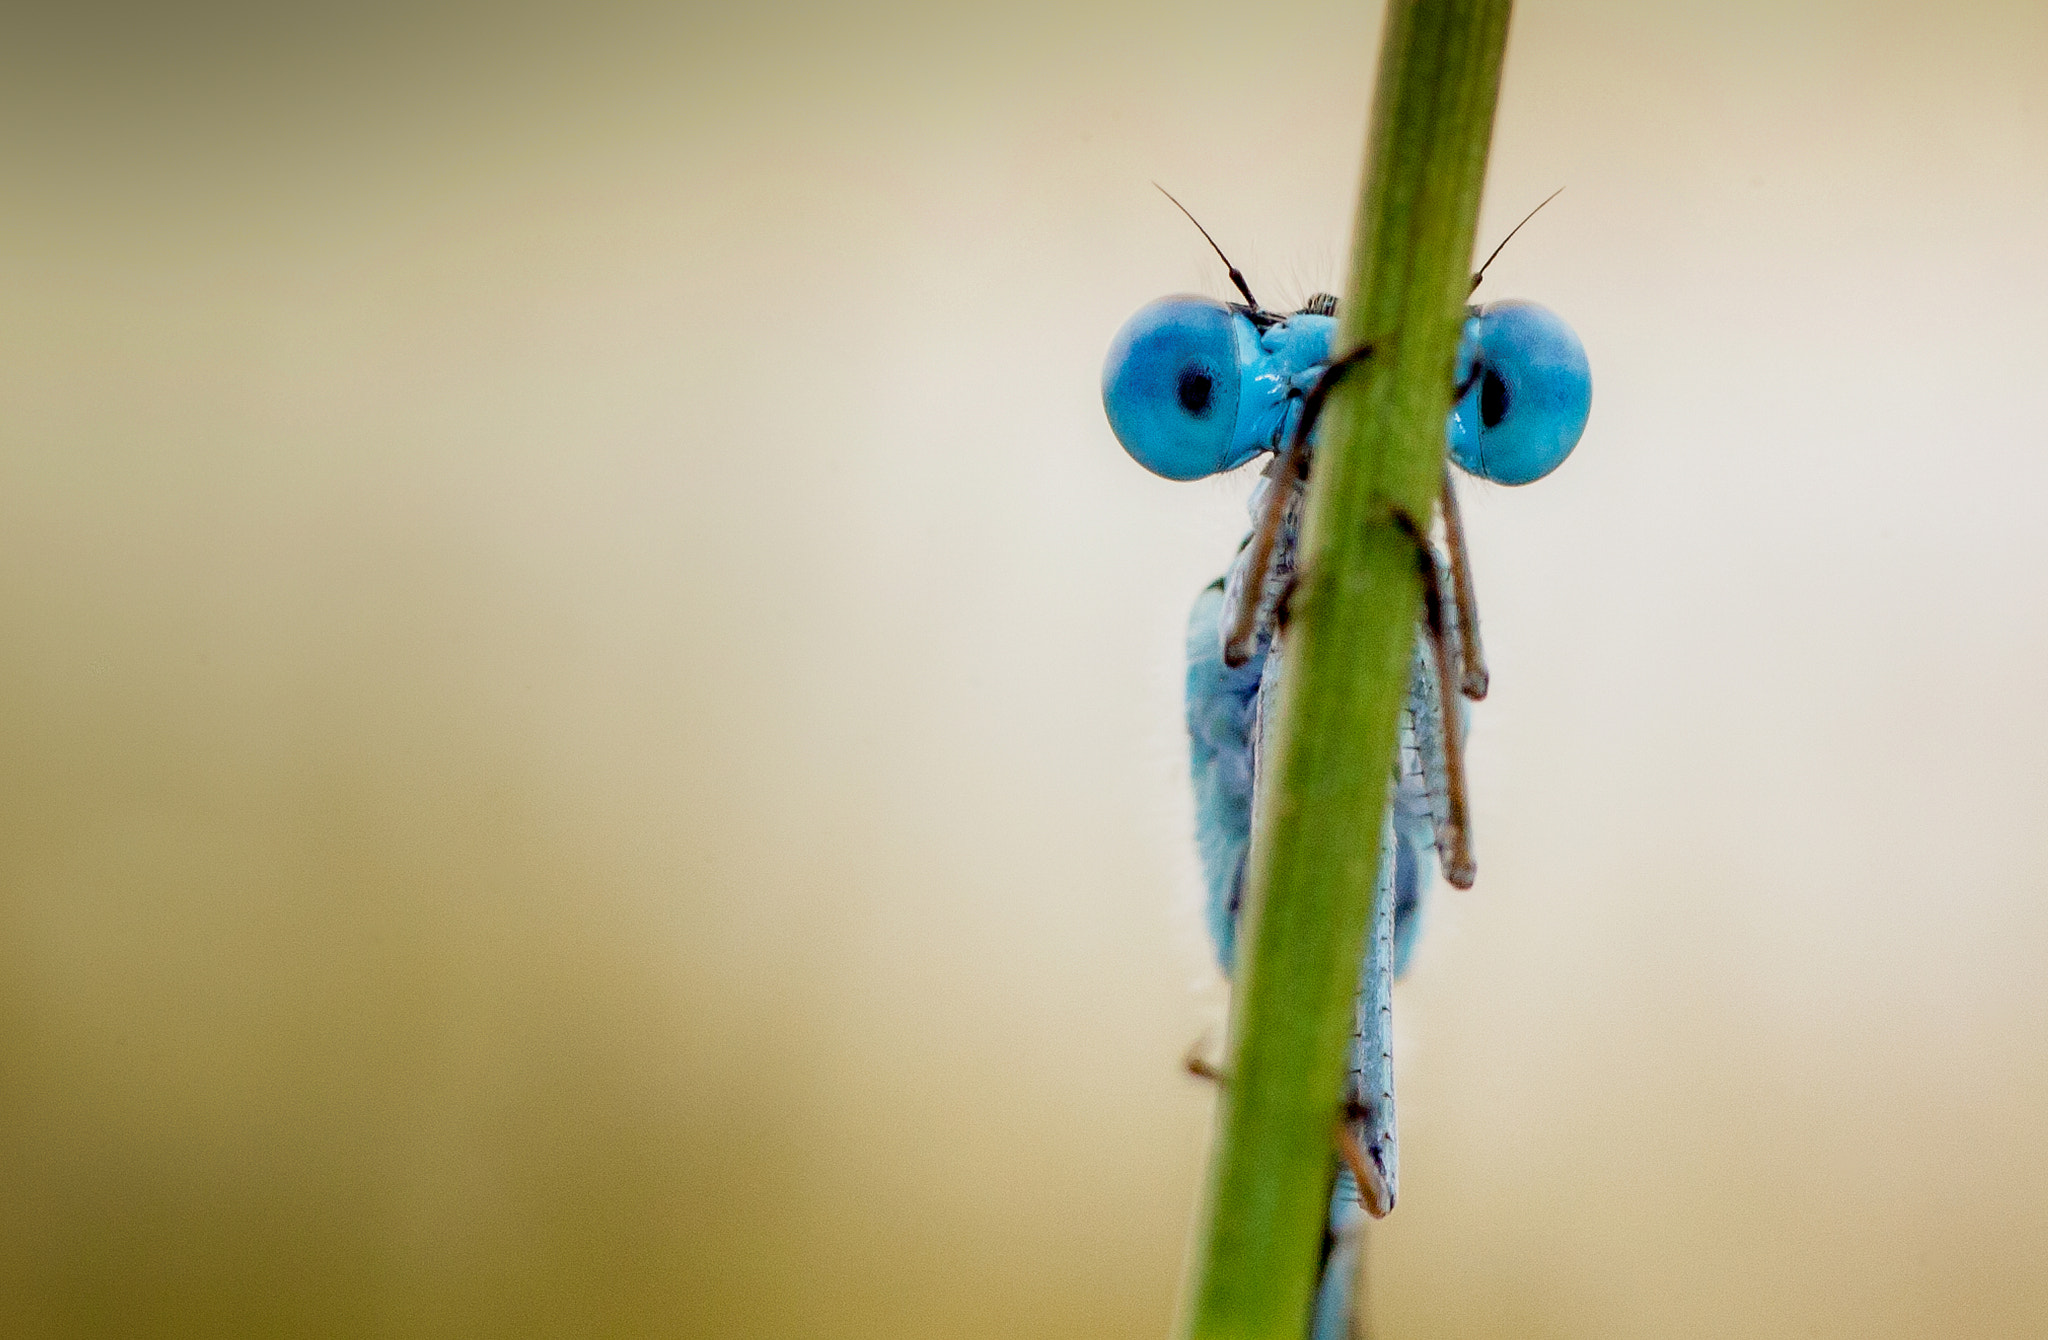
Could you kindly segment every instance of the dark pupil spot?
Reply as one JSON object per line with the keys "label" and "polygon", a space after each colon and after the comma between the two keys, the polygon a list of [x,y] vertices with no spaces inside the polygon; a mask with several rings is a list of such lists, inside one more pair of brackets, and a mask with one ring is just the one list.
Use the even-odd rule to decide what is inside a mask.
{"label": "dark pupil spot", "polygon": [[1507,386],[1490,366],[1484,373],[1480,391],[1480,414],[1482,426],[1489,430],[1497,426],[1506,416],[1509,410],[1509,398]]}
{"label": "dark pupil spot", "polygon": [[1210,407],[1213,396],[1213,379],[1208,372],[1195,365],[1182,369],[1177,380],[1177,398],[1182,408],[1189,413],[1198,417],[1206,414]]}

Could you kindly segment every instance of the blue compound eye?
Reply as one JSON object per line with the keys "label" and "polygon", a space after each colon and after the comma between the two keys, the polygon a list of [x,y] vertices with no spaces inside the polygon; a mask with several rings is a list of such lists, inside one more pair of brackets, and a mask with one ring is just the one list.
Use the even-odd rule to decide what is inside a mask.
{"label": "blue compound eye", "polygon": [[1510,301],[1488,305],[1467,322],[1459,353],[1459,381],[1470,379],[1467,391],[1448,416],[1447,437],[1451,456],[1466,472],[1502,484],[1519,485],[1542,478],[1562,464],[1581,438],[1589,413],[1591,392],[1589,361],[1572,329],[1551,311],[1530,302]]}
{"label": "blue compound eye", "polygon": [[1170,480],[1193,480],[1233,468],[1253,453],[1234,448],[1241,390],[1236,323],[1242,319],[1225,304],[1203,297],[1177,296],[1149,303],[1124,324],[1111,344],[1103,371],[1103,403],[1111,426],[1128,453],[1145,468]]}

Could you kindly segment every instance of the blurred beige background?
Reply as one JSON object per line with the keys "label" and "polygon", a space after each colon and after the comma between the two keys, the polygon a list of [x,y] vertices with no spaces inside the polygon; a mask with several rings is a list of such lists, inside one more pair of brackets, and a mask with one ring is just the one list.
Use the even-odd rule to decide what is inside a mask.
{"label": "blurred beige background", "polygon": [[[1379,18],[1375,7],[1080,6],[966,18],[949,8],[719,9],[583,6],[11,6],[0,26],[0,1324],[4,1335],[1163,1337],[1205,1155],[1210,1096],[1176,1067],[1223,1006],[1202,935],[1177,718],[1182,615],[1241,534],[1247,479],[1169,486],[1124,459],[1098,407],[1100,354],[1127,313],[1161,292],[1224,289],[1213,257],[1149,184],[1168,183],[1275,302],[1339,281]],[[2048,1334],[2048,712],[2035,688],[2048,650],[2048,437],[2038,405],[2048,293],[2048,20],[2029,4],[1667,8],[1528,0],[1516,15],[1482,234],[1489,243],[1556,185],[1570,188],[1495,265],[1487,293],[1542,298],[1577,324],[1596,366],[1594,419],[1576,459],[1540,489],[1466,492],[1497,692],[1474,716],[1479,889],[1439,900],[1399,1009],[1405,1195],[1370,1249],[1377,1336],[2016,1336]]]}

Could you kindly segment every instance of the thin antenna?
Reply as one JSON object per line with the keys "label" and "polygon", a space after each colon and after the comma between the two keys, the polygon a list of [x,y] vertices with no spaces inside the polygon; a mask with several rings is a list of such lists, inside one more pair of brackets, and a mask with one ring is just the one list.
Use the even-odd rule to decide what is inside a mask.
{"label": "thin antenna", "polygon": [[1482,280],[1487,269],[1512,238],[1543,208],[1560,194],[1565,187],[1560,187],[1541,202],[1513,228],[1489,256],[1472,278],[1468,294],[1476,289]]}
{"label": "thin antenna", "polygon": [[1246,304],[1255,311],[1263,310],[1253,295],[1241,271],[1231,263],[1220,247],[1187,208],[1155,181],[1155,188],[1160,190],[1195,226],[1226,266],[1230,280],[1245,299]]}

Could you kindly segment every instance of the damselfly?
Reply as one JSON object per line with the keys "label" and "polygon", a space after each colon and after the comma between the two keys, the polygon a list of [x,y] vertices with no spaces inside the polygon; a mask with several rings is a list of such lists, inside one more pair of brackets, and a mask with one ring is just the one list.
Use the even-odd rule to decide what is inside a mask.
{"label": "damselfly", "polygon": [[[1198,596],[1188,624],[1186,709],[1209,928],[1225,973],[1232,967],[1268,711],[1285,660],[1276,616],[1294,579],[1296,542],[1321,397],[1364,351],[1331,360],[1337,299],[1319,293],[1293,313],[1274,313],[1258,304],[1243,276],[1210,238],[1243,302],[1180,295],[1159,300],[1135,313],[1113,340],[1102,375],[1105,410],[1119,441],[1141,466],[1171,480],[1201,479],[1273,454],[1249,501],[1255,527],[1227,572]],[[1339,1155],[1313,1330],[1316,1340],[1346,1335],[1363,1211],[1377,1218],[1394,1206],[1398,1178],[1390,1035],[1392,981],[1406,969],[1418,930],[1432,852],[1451,884],[1469,888],[1476,874],[1464,780],[1462,702],[1483,697],[1488,685],[1453,474],[1447,463],[1441,495],[1443,553],[1418,529],[1414,535],[1425,576],[1425,606],[1413,652],[1382,842],[1375,914],[1361,969],[1346,1095],[1336,1128]],[[1466,473],[1502,484],[1527,484],[1554,471],[1578,443],[1590,409],[1590,371],[1582,345],[1561,318],[1533,303],[1512,301],[1467,307],[1457,354],[1445,439],[1450,460]]]}

